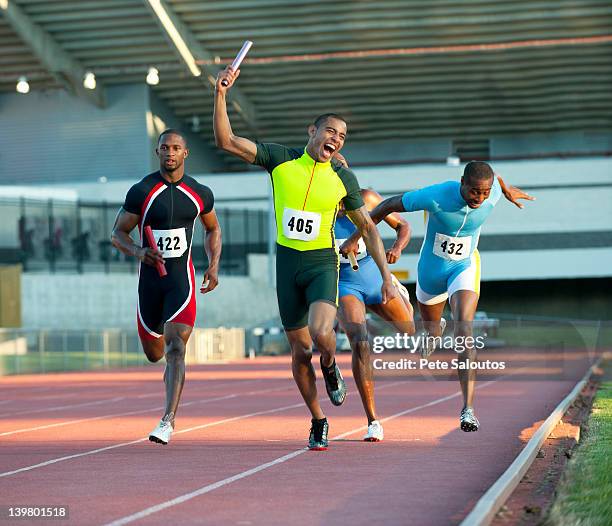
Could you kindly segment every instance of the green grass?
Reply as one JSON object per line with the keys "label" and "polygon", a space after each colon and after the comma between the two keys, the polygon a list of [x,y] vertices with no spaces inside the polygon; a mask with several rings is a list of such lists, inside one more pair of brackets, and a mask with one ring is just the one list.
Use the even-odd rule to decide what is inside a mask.
{"label": "green grass", "polygon": [[579,326],[575,327],[561,324],[559,325],[552,324],[544,325],[526,324],[520,327],[515,325],[506,324],[502,323],[498,333],[498,337],[505,341],[508,346],[528,347],[548,347],[553,346],[557,347],[580,348],[592,349],[602,344],[601,337],[602,333],[596,325],[590,326]]}
{"label": "green grass", "polygon": [[606,382],[601,385],[595,400],[587,431],[567,469],[557,493],[557,497],[544,524],[550,526],[609,526],[612,522],[612,382]]}
{"label": "green grass", "polygon": [[108,367],[116,368],[129,366],[142,365],[146,363],[146,359],[143,353],[127,353],[123,355],[119,352],[109,352],[105,358],[103,352],[67,352],[65,356],[60,352],[48,352],[41,356],[37,353],[29,353],[19,356],[0,356],[0,376],[16,374],[33,374],[37,373],[102,369]]}

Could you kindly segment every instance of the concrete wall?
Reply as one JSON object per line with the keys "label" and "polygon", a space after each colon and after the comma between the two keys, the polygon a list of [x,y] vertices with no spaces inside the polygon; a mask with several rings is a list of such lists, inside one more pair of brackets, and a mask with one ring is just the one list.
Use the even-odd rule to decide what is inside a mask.
{"label": "concrete wall", "polygon": [[107,107],[103,109],[97,107],[62,90],[33,91],[26,96],[12,93],[0,95],[0,184],[29,183],[57,183],[76,180],[94,182],[100,177],[115,178],[128,178],[147,173],[149,168],[145,114],[147,107],[146,85],[125,85],[107,89]]}
{"label": "concrete wall", "polygon": [[[91,328],[132,328],[136,330],[137,278],[136,274],[107,274],[99,273],[75,274],[49,274],[25,273],[22,277],[22,304],[23,324],[24,328],[55,328],[68,329]],[[249,327],[265,321],[278,315],[275,289],[270,287],[267,280],[267,261],[264,256],[251,256],[251,277],[221,276],[219,285],[216,290],[204,296],[197,292],[197,314],[196,327]],[[196,276],[198,292],[203,276]]]}

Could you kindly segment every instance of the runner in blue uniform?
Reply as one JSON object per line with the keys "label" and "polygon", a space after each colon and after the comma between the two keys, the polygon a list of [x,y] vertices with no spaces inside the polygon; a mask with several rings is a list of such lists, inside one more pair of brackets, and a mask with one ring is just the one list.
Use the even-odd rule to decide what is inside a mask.
{"label": "runner in blue uniform", "polygon": [[[398,331],[410,335],[414,333],[413,309],[409,300],[409,293],[393,275],[393,281],[398,291],[398,297],[383,304],[380,292],[382,278],[377,266],[367,251],[363,241],[359,238],[359,247],[356,256],[359,266],[357,271],[353,270],[349,261],[345,256],[340,256],[339,287],[339,305],[338,318],[350,341],[352,352],[352,371],[368,420],[368,430],[363,440],[374,442],[383,440],[384,436],[383,428],[376,414],[374,395],[374,383],[365,313],[366,309],[376,314],[386,321],[393,323]],[[392,214],[383,219],[397,232],[397,238],[393,246],[386,251],[387,263],[396,263],[410,239],[410,226],[399,214]],[[338,213],[334,231],[338,247],[357,230],[341,208]],[[366,208],[371,211],[382,201],[382,197],[375,191],[362,188],[361,192]]]}
{"label": "runner in blue uniform", "polygon": [[[472,324],[478,303],[480,288],[480,258],[477,248],[481,227],[502,195],[517,206],[523,208],[518,199],[535,199],[519,189],[505,184],[486,162],[471,162],[466,165],[461,182],[449,181],[386,199],[370,214],[376,224],[389,214],[395,212],[410,212],[422,210],[426,212],[426,233],[420,252],[417,273],[417,297],[420,313],[430,335],[439,337],[442,312],[448,297],[455,326],[455,336],[472,337]],[[458,369],[464,404],[460,417],[460,423],[462,431],[477,431],[480,425],[474,414],[473,405],[476,370],[469,368],[469,362],[475,361],[476,353],[473,347],[458,355],[463,368]],[[352,236],[343,246],[341,252],[345,254],[356,249],[356,236]]]}

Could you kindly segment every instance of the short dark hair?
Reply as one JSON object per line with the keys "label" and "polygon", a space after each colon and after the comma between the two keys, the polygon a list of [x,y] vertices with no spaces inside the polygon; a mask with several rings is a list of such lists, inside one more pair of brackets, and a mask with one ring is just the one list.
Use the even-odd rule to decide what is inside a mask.
{"label": "short dark hair", "polygon": [[339,114],[333,113],[327,113],[325,114],[319,115],[314,121],[313,125],[317,128],[326,123],[327,120],[331,118],[337,119],[347,123],[346,119],[345,119],[341,116]]}
{"label": "short dark hair", "polygon": [[159,144],[159,143],[164,136],[169,135],[175,135],[180,136],[183,140],[186,148],[187,146],[187,140],[185,136],[180,130],[171,128],[168,128],[161,132],[161,134],[159,135],[157,143]]}
{"label": "short dark hair", "polygon": [[471,182],[487,180],[494,177],[494,171],[488,163],[480,161],[472,161],[466,164],[463,175],[466,180]]}

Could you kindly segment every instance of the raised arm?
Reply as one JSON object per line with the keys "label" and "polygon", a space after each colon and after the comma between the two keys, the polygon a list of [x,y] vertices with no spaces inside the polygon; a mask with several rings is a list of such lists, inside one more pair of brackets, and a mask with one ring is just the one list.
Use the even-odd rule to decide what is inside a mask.
{"label": "raised arm", "polygon": [[205,249],[209,264],[205,274],[200,292],[204,294],[213,290],[218,284],[218,275],[222,244],[221,229],[214,209],[207,213],[199,215],[205,230]]}
{"label": "raised arm", "polygon": [[134,243],[130,235],[131,231],[137,226],[140,220],[140,216],[126,211],[125,209],[121,208],[115,220],[111,237],[112,244],[121,252],[126,255],[135,257],[144,263],[154,266],[159,262],[164,263],[161,252],[155,248],[141,247]]}
{"label": "raised arm", "polygon": [[[225,151],[249,163],[253,163],[256,157],[257,151],[257,146],[253,141],[233,134],[227,110],[226,96],[228,91],[232,86],[240,74],[240,70],[234,71],[229,66],[218,74],[215,87],[214,110],[213,123],[216,146]],[[223,80],[227,81],[227,87],[222,84]]]}
{"label": "raised arm", "polygon": [[[396,263],[402,252],[409,242],[411,233],[409,223],[397,213],[392,213],[384,217],[384,221],[392,228],[396,231],[396,240],[390,249],[386,251],[387,262],[390,264]],[[366,206],[369,210],[373,210],[383,201],[382,196],[373,190],[370,189],[362,191],[363,196]]]}
{"label": "raised arm", "polygon": [[503,194],[506,199],[517,206],[518,208],[523,209],[524,205],[517,200],[519,199],[523,199],[531,201],[535,201],[535,197],[531,196],[520,189],[511,185],[507,185],[499,175],[500,174],[495,174],[498,180]]}
{"label": "raised arm", "polygon": [[397,295],[396,290],[392,283],[391,276],[385,257],[384,247],[376,226],[372,221],[365,206],[363,206],[355,210],[347,210],[347,215],[357,228],[359,233],[363,239],[369,254],[370,254],[376,263],[379,269],[383,279],[383,285],[381,289],[382,295],[382,302],[385,303]]}

